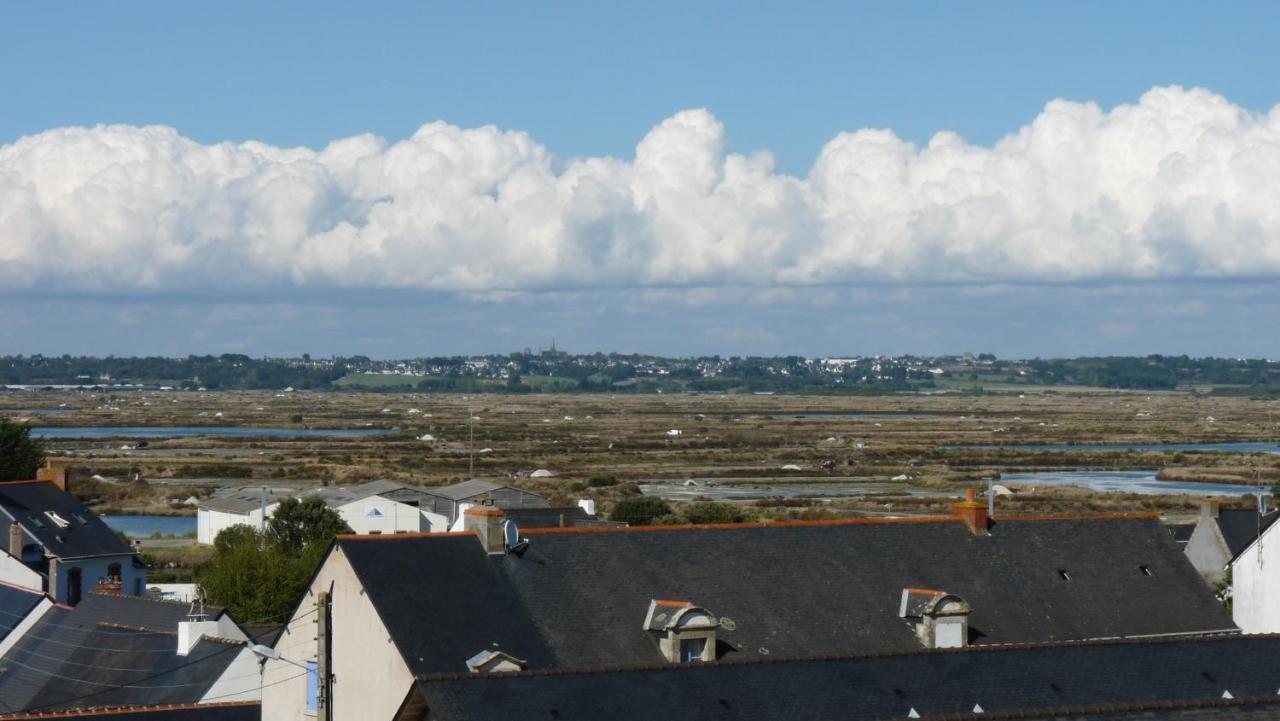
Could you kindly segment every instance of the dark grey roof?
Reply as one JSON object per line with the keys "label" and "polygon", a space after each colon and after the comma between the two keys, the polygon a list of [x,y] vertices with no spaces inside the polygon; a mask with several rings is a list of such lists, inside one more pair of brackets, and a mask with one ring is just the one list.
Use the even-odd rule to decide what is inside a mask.
{"label": "dark grey roof", "polygon": [[40,719],[73,718],[93,718],[105,721],[261,721],[261,705],[257,700],[225,703],[154,705],[101,708],[92,710],[79,710],[67,715],[45,713],[23,714],[1,717],[16,721]]}
{"label": "dark grey roof", "polygon": [[1236,697],[1275,697],[1280,671],[1269,660],[1280,654],[1280,637],[1233,637],[976,649],[851,658],[653,666],[647,669],[496,674],[456,674],[419,680],[418,687],[436,721],[469,721],[481,719],[540,719],[638,721],[659,718],[674,721],[769,721],[792,718],[820,721],[904,719],[913,711],[921,716],[1021,714],[1043,710],[1090,707],[1099,712],[1114,704],[1172,706],[1178,703],[1218,702],[1226,691]]}
{"label": "dark grey roof", "polygon": [[[242,644],[204,638],[185,656],[177,656],[177,622],[186,618],[186,605],[136,597],[89,594],[75,608],[55,607],[45,614],[0,661],[0,713],[95,706],[185,703],[198,701],[242,649]],[[215,609],[208,618],[216,619],[221,611]]]}
{"label": "dark grey roof", "polygon": [[581,508],[576,506],[561,508],[514,508],[504,509],[505,518],[515,523],[522,529],[532,528],[565,527],[574,527],[586,525],[597,520],[596,516],[588,514]]}
{"label": "dark grey roof", "polygon": [[652,598],[691,602],[732,623],[734,630],[719,633],[721,657],[808,656],[911,651],[920,647],[914,632],[897,616],[903,588],[918,587],[958,594],[972,605],[971,638],[976,644],[1021,643],[1233,629],[1234,624],[1166,531],[1152,517],[1061,520],[1002,520],[984,537],[973,536],[960,522],[823,523],[594,530],[528,529],[529,547],[519,554],[487,556],[473,535],[344,537],[337,540],[413,673],[454,671],[479,650],[493,647],[529,661],[529,669],[636,664],[659,658],[655,641],[640,628]]}
{"label": "dark grey roof", "polygon": [[6,638],[13,628],[22,622],[44,597],[42,593],[19,588],[5,584],[0,584],[0,640]]}
{"label": "dark grey roof", "polygon": [[1196,526],[1196,523],[1183,523],[1179,524],[1167,524],[1165,527],[1179,545],[1185,546],[1190,540]]}
{"label": "dark grey roof", "polygon": [[423,487],[425,492],[451,500],[458,501],[465,500],[503,487],[502,485],[482,480],[474,479],[450,485],[435,487]]}
{"label": "dark grey roof", "polygon": [[[133,554],[133,549],[79,501],[50,482],[44,481],[0,483],[0,536],[7,543],[9,528],[14,518],[23,529],[27,538],[40,544],[50,553],[60,558]],[[65,523],[64,528],[50,513]]]}
{"label": "dark grey roof", "polygon": [[1274,511],[1262,516],[1254,509],[1245,508],[1243,509],[1221,509],[1216,520],[1231,557],[1233,559],[1243,551],[1260,535],[1260,531],[1266,531],[1280,516],[1280,511]]}

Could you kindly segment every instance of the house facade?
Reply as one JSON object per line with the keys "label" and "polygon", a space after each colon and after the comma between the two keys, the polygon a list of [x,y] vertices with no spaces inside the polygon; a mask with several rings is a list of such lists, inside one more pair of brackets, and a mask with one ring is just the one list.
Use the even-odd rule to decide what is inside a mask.
{"label": "house facade", "polygon": [[1280,530],[1280,523],[1272,523],[1231,561],[1232,616],[1235,622],[1245,633],[1280,633]]}

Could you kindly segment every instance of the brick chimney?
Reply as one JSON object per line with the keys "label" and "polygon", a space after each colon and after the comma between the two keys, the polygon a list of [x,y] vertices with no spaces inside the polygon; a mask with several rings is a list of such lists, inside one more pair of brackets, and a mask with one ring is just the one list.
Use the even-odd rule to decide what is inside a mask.
{"label": "brick chimney", "polygon": [[11,556],[20,561],[22,560],[25,541],[24,533],[21,527],[17,522],[12,522],[9,528],[9,544],[8,548]]}
{"label": "brick chimney", "polygon": [[504,536],[502,525],[506,514],[499,508],[487,506],[478,506],[466,509],[464,513],[464,529],[475,532],[486,552],[490,554],[498,554],[505,553]]}
{"label": "brick chimney", "polygon": [[45,467],[37,470],[36,476],[36,480],[52,482],[56,486],[63,492],[67,492],[68,488],[67,481],[67,472],[66,468],[55,468],[50,459]]}
{"label": "brick chimney", "polygon": [[987,513],[986,505],[976,499],[974,489],[968,488],[966,494],[966,500],[952,504],[952,515],[963,521],[974,535],[987,535],[990,527],[990,519]]}

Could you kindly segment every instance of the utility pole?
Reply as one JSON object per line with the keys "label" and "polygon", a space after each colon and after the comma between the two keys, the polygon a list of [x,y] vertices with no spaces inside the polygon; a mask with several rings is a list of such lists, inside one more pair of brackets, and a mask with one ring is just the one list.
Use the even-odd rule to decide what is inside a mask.
{"label": "utility pole", "polygon": [[469,440],[468,444],[469,458],[469,478],[474,478],[474,415],[470,406],[468,406]]}
{"label": "utility pole", "polygon": [[260,488],[260,532],[265,533],[267,497],[267,489],[265,485]]}
{"label": "utility pole", "polygon": [[317,596],[316,602],[317,618],[317,665],[316,669],[317,679],[317,721],[332,721],[332,681],[330,625],[330,599],[327,591],[321,591]]}

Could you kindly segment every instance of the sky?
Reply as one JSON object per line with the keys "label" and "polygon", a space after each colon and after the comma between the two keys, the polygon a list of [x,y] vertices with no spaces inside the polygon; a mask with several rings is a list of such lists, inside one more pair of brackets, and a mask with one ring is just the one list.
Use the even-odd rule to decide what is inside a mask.
{"label": "sky", "polygon": [[990,352],[1009,357],[1163,353],[1280,357],[1280,102],[1277,3],[989,2],[414,3],[0,4],[0,354],[358,354],[386,357],[503,352],[555,343],[568,351],[823,355]]}

